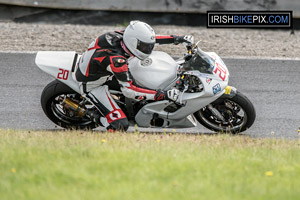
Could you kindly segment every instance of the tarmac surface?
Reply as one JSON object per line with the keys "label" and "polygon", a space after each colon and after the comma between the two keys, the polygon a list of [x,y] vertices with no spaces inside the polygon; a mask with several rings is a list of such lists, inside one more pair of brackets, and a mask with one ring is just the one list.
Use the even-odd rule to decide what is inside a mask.
{"label": "tarmac surface", "polygon": [[[252,127],[242,134],[257,137],[272,137],[299,138],[298,129],[300,125],[300,92],[299,88],[300,60],[258,59],[240,59],[226,58],[224,60],[230,72],[230,85],[235,87],[249,98],[256,108],[257,118]],[[44,87],[54,79],[47,74],[41,71],[34,63],[35,53],[0,53],[0,129],[14,129],[43,130],[47,129],[54,130],[59,129],[45,115],[42,110],[40,103],[40,96]],[[192,133],[212,133],[200,125],[196,128],[192,129],[177,129],[176,131]],[[162,131],[162,129],[140,129],[143,131],[151,132],[156,131]]]}

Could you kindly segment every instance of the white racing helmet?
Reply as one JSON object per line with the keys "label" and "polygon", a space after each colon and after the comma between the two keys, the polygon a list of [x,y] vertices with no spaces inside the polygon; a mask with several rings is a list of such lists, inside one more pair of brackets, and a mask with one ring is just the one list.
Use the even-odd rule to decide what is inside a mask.
{"label": "white racing helmet", "polygon": [[153,29],[146,23],[138,21],[131,21],[130,23],[125,30],[123,35],[123,39],[124,43],[127,48],[133,55],[142,60],[148,57],[151,53],[154,47],[155,43],[155,33]]}

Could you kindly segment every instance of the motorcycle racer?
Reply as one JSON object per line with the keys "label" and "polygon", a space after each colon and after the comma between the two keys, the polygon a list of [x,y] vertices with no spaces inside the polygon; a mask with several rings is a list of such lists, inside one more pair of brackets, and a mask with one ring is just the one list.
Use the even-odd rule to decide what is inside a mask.
{"label": "motorcycle racer", "polygon": [[97,123],[99,122],[109,130],[127,130],[129,125],[128,121],[126,116],[111,96],[106,84],[114,75],[120,85],[122,93],[128,98],[140,100],[155,100],[153,101],[167,100],[176,101],[180,92],[176,89],[172,89],[168,91],[152,90],[138,86],[135,82],[128,68],[128,59],[131,57],[136,57],[142,60],[148,57],[151,53],[154,47],[155,43],[162,44],[177,44],[182,43],[186,45],[190,45],[194,42],[193,36],[188,35],[184,36],[177,36],[173,35],[167,36],[156,35],[153,29],[146,23],[138,21],[131,21],[125,30],[106,33],[101,35],[92,42],[77,64],[73,77],[78,81],[82,95],[93,103],[102,116],[92,116]]}

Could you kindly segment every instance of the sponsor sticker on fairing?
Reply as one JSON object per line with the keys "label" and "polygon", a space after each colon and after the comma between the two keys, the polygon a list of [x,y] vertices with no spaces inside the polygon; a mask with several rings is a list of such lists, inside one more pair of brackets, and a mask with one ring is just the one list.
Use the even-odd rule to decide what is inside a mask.
{"label": "sponsor sticker on fairing", "polygon": [[209,85],[211,83],[212,79],[210,78],[206,78],[206,81]]}
{"label": "sponsor sticker on fairing", "polygon": [[221,91],[221,87],[219,83],[218,83],[214,86],[213,86],[212,90],[213,88],[213,94],[216,94],[220,92]]}

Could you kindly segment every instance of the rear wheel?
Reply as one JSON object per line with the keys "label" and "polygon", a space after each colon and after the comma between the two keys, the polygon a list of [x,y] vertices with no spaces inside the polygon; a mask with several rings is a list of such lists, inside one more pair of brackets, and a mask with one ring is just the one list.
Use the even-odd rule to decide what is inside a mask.
{"label": "rear wheel", "polygon": [[207,128],[214,131],[219,132],[239,133],[244,131],[251,127],[255,120],[256,114],[254,106],[246,96],[239,92],[238,91],[235,97],[224,99],[218,99],[215,103],[211,103],[212,107],[218,111],[222,116],[223,120],[213,114],[211,110],[207,106],[194,113],[194,115],[198,121],[200,123]]}
{"label": "rear wheel", "polygon": [[62,103],[66,97],[74,102],[78,103],[82,101],[82,96],[77,93],[66,85],[59,81],[54,80],[45,87],[42,93],[41,98],[41,104],[44,112],[49,119],[56,124],[61,127],[69,129],[93,129],[99,126],[90,119],[90,118],[85,115],[82,116],[71,110],[65,107]]}

